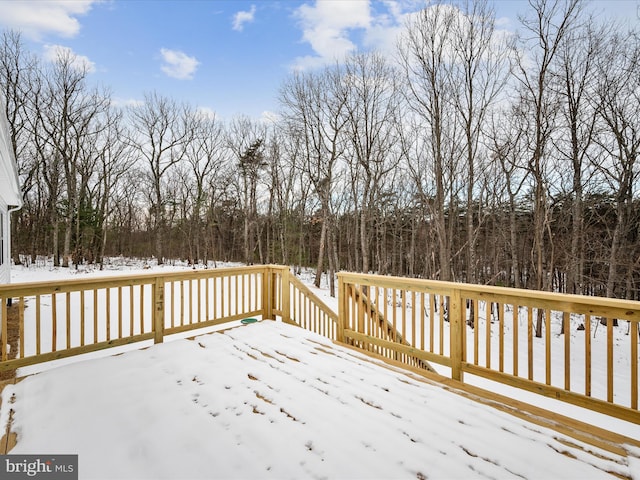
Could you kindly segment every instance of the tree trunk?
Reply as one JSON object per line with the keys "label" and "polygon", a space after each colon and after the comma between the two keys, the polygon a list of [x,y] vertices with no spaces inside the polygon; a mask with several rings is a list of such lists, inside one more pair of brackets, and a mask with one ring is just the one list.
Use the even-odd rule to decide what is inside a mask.
{"label": "tree trunk", "polygon": [[323,271],[323,264],[325,252],[325,248],[327,233],[327,218],[325,217],[322,221],[321,233],[320,237],[317,263],[316,274],[314,284],[317,288],[320,288],[322,275]]}

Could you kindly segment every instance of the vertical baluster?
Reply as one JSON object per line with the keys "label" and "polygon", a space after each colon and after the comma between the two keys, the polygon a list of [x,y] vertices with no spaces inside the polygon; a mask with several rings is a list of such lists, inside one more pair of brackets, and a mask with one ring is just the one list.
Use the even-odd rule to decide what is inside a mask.
{"label": "vertical baluster", "polygon": [[3,297],[0,297],[1,309],[1,335],[0,334],[2,345],[2,353],[1,357],[2,361],[7,361],[8,357],[7,353],[8,349],[8,314],[7,299]]}
{"label": "vertical baluster", "polygon": [[474,298],[472,301],[473,302],[474,316],[473,320],[474,324],[474,364],[478,366],[479,360],[479,332],[480,328],[479,323],[479,314],[478,310],[479,308],[479,304],[478,300]]}
{"label": "vertical baluster", "polygon": [[145,333],[144,324],[144,317],[145,319],[144,310],[144,299],[145,295],[144,295],[146,284],[142,284],[139,286],[140,290],[140,297],[139,301],[140,315],[140,334]]}
{"label": "vertical baluster", "polygon": [[[242,314],[244,306],[244,301],[241,294],[242,290],[242,276],[243,275],[239,274],[234,276],[234,287],[232,292],[233,296],[233,303],[235,308],[234,315]],[[281,283],[276,281],[275,283]],[[274,305],[276,304],[274,300]],[[280,298],[281,301],[281,295]]]}
{"label": "vertical baluster", "polygon": [[564,344],[564,389],[570,391],[571,389],[571,376],[570,372],[571,368],[570,343],[571,336],[570,325],[570,312],[563,312],[563,318]]}
{"label": "vertical baluster", "polygon": [[220,317],[223,318],[225,317],[225,300],[224,291],[225,293],[224,283],[225,277],[223,276],[221,277],[220,278],[220,295],[221,299],[220,304],[221,307],[220,312]]}
{"label": "vertical baluster", "polygon": [[462,356],[461,361],[466,363],[468,356],[467,333],[467,305],[468,299],[462,297],[462,292],[460,292],[460,301],[461,317],[460,319],[461,325],[460,325],[462,337]]}
{"label": "vertical baluster", "polygon": [[439,306],[440,310],[439,321],[439,354],[444,355],[444,329],[445,307],[445,297],[442,293],[439,296]]}
{"label": "vertical baluster", "polygon": [[[228,293],[227,291],[228,303],[228,312],[229,316],[231,316],[233,311],[232,307],[234,304],[232,293],[232,277],[228,275],[227,279]],[[237,305],[235,305],[236,310],[237,312]],[[237,282],[237,276],[236,278],[235,276],[236,280]]]}
{"label": "vertical baluster", "polygon": [[65,321],[66,327],[66,349],[69,349],[71,345],[71,300],[70,302],[71,296],[71,292],[66,292],[65,297],[65,303],[66,317]]}
{"label": "vertical baluster", "polygon": [[635,320],[631,320],[630,329],[630,343],[631,355],[630,359],[631,363],[631,408],[637,410],[638,410],[638,337],[638,322]]}
{"label": "vertical baluster", "polygon": [[591,396],[591,385],[592,377],[591,366],[592,362],[591,335],[591,317],[589,314],[585,314],[585,395],[589,397]]}
{"label": "vertical baluster", "polygon": [[411,325],[411,344],[414,348],[416,345],[416,336],[417,338],[416,329],[416,292],[412,289],[412,302]]}
{"label": "vertical baluster", "polygon": [[[218,313],[219,302],[218,299],[218,289],[217,285],[218,281],[218,277],[214,277],[213,280],[213,297],[214,301],[213,310],[213,319],[215,320],[219,318]],[[266,308],[266,305],[262,307]]]}
{"label": "vertical baluster", "polygon": [[528,379],[532,381],[534,376],[533,365],[533,309],[530,305],[527,309],[527,334],[528,342],[527,347],[528,351],[527,355],[528,361]]}
{"label": "vertical baluster", "polygon": [[197,277],[199,278],[194,279],[196,287],[194,293],[195,300],[194,307],[194,323],[199,324],[202,320],[202,311],[203,307],[202,300],[202,277]]}
{"label": "vertical baluster", "polygon": [[111,290],[108,286],[106,289],[106,336],[107,334],[106,340],[110,342],[111,336],[111,299],[110,301],[111,295]]}
{"label": "vertical baluster", "polygon": [[436,304],[435,294],[429,294],[429,305],[430,327],[429,338],[430,352],[434,353],[434,344],[435,340],[434,336],[435,322],[435,302]]}
{"label": "vertical baluster", "polygon": [[123,324],[123,301],[122,286],[118,286],[118,300],[117,298],[118,305],[117,312],[118,310],[118,339],[122,338]]}
{"label": "vertical baluster", "polygon": [[129,336],[133,336],[134,334],[134,286],[130,284],[129,289]]}
{"label": "vertical baluster", "polygon": [[24,328],[25,298],[20,296],[19,301],[19,332],[21,341],[19,342],[20,346],[20,358],[24,358],[25,354],[24,350],[25,348],[25,340],[26,342]]}
{"label": "vertical baluster", "polygon": [[499,330],[499,371],[504,372],[504,303],[497,303],[498,314]]}
{"label": "vertical baluster", "polygon": [[210,312],[210,288],[211,278],[207,277],[205,281],[205,320],[208,320],[207,321],[211,319]]}
{"label": "vertical baluster", "polygon": [[425,314],[426,316],[425,299],[427,295],[424,291],[423,293],[422,291],[420,299],[420,317],[421,337],[420,348],[425,351],[425,339],[426,321]]}
{"label": "vertical baluster", "polygon": [[549,309],[544,309],[545,321],[545,327],[544,325],[545,333],[545,381],[547,385],[551,385],[551,330],[550,325],[551,313]]}
{"label": "vertical baluster", "polygon": [[614,344],[613,339],[613,318],[606,318],[607,334],[607,341],[606,339],[607,347],[607,402],[613,402],[613,389],[614,385],[613,376],[613,364],[614,366],[613,357]]}
{"label": "vertical baluster", "polygon": [[184,282],[182,279],[179,284],[180,284],[180,321],[179,326],[183,326],[185,323],[184,324],[185,310],[185,297],[184,286]]}
{"label": "vertical baluster", "polygon": [[486,317],[485,328],[485,354],[486,352],[485,364],[486,368],[491,368],[491,312],[492,304],[489,300],[485,300],[485,313]]}
{"label": "vertical baluster", "polygon": [[84,346],[85,342],[85,297],[86,291],[82,290],[80,293],[80,346]]}
{"label": "vertical baluster", "polygon": [[57,349],[57,295],[54,293],[51,294],[52,300],[52,352],[55,352]]}
{"label": "vertical baluster", "polygon": [[194,323],[194,295],[197,300],[197,292],[194,292],[198,289],[194,287],[194,282],[197,282],[197,279],[190,279],[187,284],[188,288],[188,300],[186,306],[188,310],[188,324],[190,325]]}
{"label": "vertical baluster", "polygon": [[94,344],[99,342],[98,341],[98,300],[97,289],[93,289],[93,308],[94,340]]}
{"label": "vertical baluster", "polygon": [[393,336],[393,342],[397,342],[398,333],[397,326],[397,291],[394,287],[392,290],[392,314]]}
{"label": "vertical baluster", "polygon": [[35,296],[36,310],[36,353],[38,356],[41,352],[41,295],[39,294]]}
{"label": "vertical baluster", "polygon": [[518,351],[519,343],[519,305],[515,304],[513,306],[513,338],[513,375],[518,376],[519,374],[519,349]]}
{"label": "vertical baluster", "polygon": [[401,290],[402,303],[401,320],[402,324],[401,329],[402,343],[406,342],[407,337],[406,326],[407,318],[406,320],[407,302],[407,298],[408,290]]}

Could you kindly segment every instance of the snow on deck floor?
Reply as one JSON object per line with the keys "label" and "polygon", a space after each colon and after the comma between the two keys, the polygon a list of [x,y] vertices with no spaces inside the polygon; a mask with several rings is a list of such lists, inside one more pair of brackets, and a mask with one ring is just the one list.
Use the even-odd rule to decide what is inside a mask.
{"label": "snow on deck floor", "polygon": [[[10,454],[79,454],[79,478],[131,479],[260,478],[374,478],[379,479],[436,478],[610,478],[609,471],[630,477],[640,474],[639,462],[604,452],[602,459],[584,452],[594,448],[519,419],[371,361],[367,356],[335,345],[324,337],[281,323],[268,321],[198,337],[194,340],[179,340],[116,356],[69,365],[35,375],[4,389],[0,421],[6,422],[9,408],[15,410],[12,427],[19,441]],[[561,442],[565,438],[579,448]]]}

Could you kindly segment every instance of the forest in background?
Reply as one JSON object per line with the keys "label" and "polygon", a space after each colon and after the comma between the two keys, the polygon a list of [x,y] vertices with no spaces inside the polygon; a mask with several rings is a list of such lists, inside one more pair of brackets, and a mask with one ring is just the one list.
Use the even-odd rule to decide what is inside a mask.
{"label": "forest in background", "polygon": [[136,105],[117,105],[106,87],[92,85],[88,69],[72,54],[61,50],[55,62],[46,62],[25,48],[19,31],[3,31],[0,40],[0,76],[25,205],[12,219],[14,263],[52,254],[56,265],[101,262],[105,256],[180,258],[195,263],[219,260],[311,266],[319,273],[349,270],[633,299],[639,299],[640,263],[638,178],[640,145],[640,45],[636,23],[625,25],[598,22],[582,0],[531,0],[515,34],[498,29],[491,4],[484,1],[434,4],[408,18],[393,55],[373,51],[357,53],[317,70],[291,72],[278,91],[279,116],[269,122],[240,116],[224,121],[179,100],[150,91]]}

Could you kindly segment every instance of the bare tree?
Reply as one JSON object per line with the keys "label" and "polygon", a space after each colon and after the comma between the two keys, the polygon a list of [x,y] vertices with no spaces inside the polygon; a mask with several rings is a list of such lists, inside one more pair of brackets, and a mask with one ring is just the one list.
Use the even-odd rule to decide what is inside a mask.
{"label": "bare tree", "polygon": [[616,219],[610,241],[606,287],[606,296],[616,297],[616,288],[626,284],[622,279],[631,275],[630,269],[636,261],[628,256],[631,237],[634,190],[637,186],[638,170],[638,157],[640,153],[640,41],[636,32],[624,35],[619,33],[610,38],[597,63],[598,88],[597,93],[598,111],[607,126],[597,141],[606,153],[606,158],[599,168],[609,184],[614,198]]}
{"label": "bare tree", "polygon": [[[533,213],[534,217],[532,259],[531,266],[534,273],[535,289],[544,290],[549,289],[548,273],[551,269],[545,267],[545,260],[549,254],[545,250],[545,238],[549,229],[550,215],[547,194],[546,173],[551,137],[557,126],[556,119],[559,103],[556,97],[556,90],[552,88],[553,66],[564,39],[575,26],[579,16],[579,6],[582,0],[529,0],[532,11],[530,17],[520,17],[523,33],[514,52],[515,56],[514,69],[522,101],[523,113],[531,117],[533,129],[527,150],[529,159],[528,166],[533,182]],[[542,336],[542,314],[539,310],[536,326],[536,336]]]}
{"label": "bare tree", "polygon": [[47,136],[46,140],[55,156],[61,160],[64,176],[66,198],[63,205],[65,229],[62,254],[63,258],[62,266],[67,267],[71,258],[73,235],[78,233],[81,204],[86,197],[88,187],[97,159],[97,154],[92,147],[103,126],[99,117],[107,112],[110,100],[106,94],[95,89],[89,89],[86,83],[87,67],[78,57],[66,50],[61,50],[46,77],[45,89],[46,103],[40,110],[42,118],[42,128]]}
{"label": "bare tree", "polygon": [[[29,119],[32,115],[31,93],[39,67],[36,58],[26,50],[20,33],[15,31],[4,31],[0,38],[0,83],[3,87],[2,92],[4,99],[5,111],[9,124],[9,133],[12,149],[17,162],[18,173],[25,203],[21,216],[30,217],[24,214],[25,209],[36,213],[41,202],[32,200],[39,198],[41,192],[37,191],[39,165],[37,153],[34,149],[31,139],[33,133]],[[18,243],[18,222],[12,220],[11,224],[13,243],[12,254],[15,265],[20,263],[18,246],[27,247]],[[26,230],[26,225],[30,225],[30,234],[26,236],[32,238],[32,250],[40,235],[36,225],[41,225],[42,221],[32,222],[27,220],[21,230]],[[29,193],[36,188],[33,196],[29,199]],[[37,205],[34,212],[30,207]]]}
{"label": "bare tree", "polygon": [[183,158],[186,144],[189,142],[192,131],[188,126],[189,108],[185,105],[180,105],[173,100],[155,92],[145,94],[143,103],[129,108],[128,115],[132,130],[128,142],[134,150],[146,164],[147,169],[146,173],[149,186],[150,213],[153,220],[153,227],[155,234],[155,255],[159,264],[164,263],[163,244],[165,238],[166,220],[165,211],[166,207],[163,182],[170,169]]}
{"label": "bare tree", "polygon": [[[521,288],[527,284],[523,279],[523,272],[527,270],[525,259],[520,255],[522,241],[520,239],[523,230],[517,217],[521,210],[520,203],[523,187],[528,178],[528,170],[522,160],[521,151],[525,148],[522,144],[524,140],[523,132],[529,128],[528,118],[520,114],[517,105],[513,105],[508,111],[492,115],[491,124],[487,141],[487,147],[496,166],[495,171],[499,173],[493,181],[493,193],[498,199],[498,205],[506,205],[508,221],[508,241],[505,249],[509,256],[509,284],[517,288]],[[488,261],[485,254],[484,262]]]}
{"label": "bare tree", "polygon": [[[318,73],[304,73],[296,72],[282,87],[280,93],[280,102],[283,108],[283,116],[287,124],[288,131],[300,138],[305,171],[310,179],[320,203],[322,228],[320,237],[315,282],[315,286],[320,286],[326,245],[334,245],[332,239],[335,234],[331,200],[337,172],[337,165],[342,156],[344,148],[341,134],[346,121],[343,114],[346,100],[342,83],[342,73],[339,66],[326,68]],[[332,295],[334,295],[333,281],[335,269],[335,255],[331,251],[328,255],[330,269],[329,276]]]}
{"label": "bare tree", "polygon": [[567,267],[567,289],[569,293],[583,293],[584,249],[584,190],[591,158],[598,121],[597,109],[591,100],[594,94],[596,78],[596,59],[605,39],[605,32],[601,30],[597,31],[593,20],[589,19],[583,26],[570,32],[564,37],[559,55],[558,89],[563,98],[562,113],[564,120],[563,127],[569,135],[561,135],[558,141],[561,158],[561,168],[564,169],[562,159],[566,159],[571,166],[570,194],[571,202],[571,223],[569,261]]}
{"label": "bare tree", "polygon": [[258,138],[242,153],[239,159],[239,167],[241,178],[244,203],[245,208],[244,227],[244,241],[245,263],[250,264],[254,263],[255,248],[258,246],[260,253],[260,261],[263,262],[263,258],[257,222],[258,210],[257,190],[260,173],[267,165],[264,159],[264,139]]}
{"label": "bare tree", "polygon": [[[93,187],[97,205],[97,232],[92,249],[95,260],[103,268],[105,252],[107,245],[109,221],[116,202],[114,198],[117,186],[121,184],[134,165],[134,160],[131,147],[126,143],[126,137],[122,120],[123,112],[112,107],[104,119],[105,126],[99,138],[97,147],[98,155],[97,169],[98,173],[98,180]],[[125,187],[126,195],[133,199],[140,188],[137,182]],[[133,226],[132,210],[134,206],[130,202],[127,206],[129,213],[128,224],[130,233]]]}
{"label": "bare tree", "polygon": [[190,197],[193,207],[190,215],[187,241],[189,245],[189,258],[196,263],[201,260],[207,261],[211,253],[202,247],[206,244],[204,237],[206,225],[203,218],[203,214],[207,205],[208,185],[212,175],[221,169],[223,165],[227,160],[228,152],[225,146],[225,133],[222,123],[214,116],[210,116],[201,112],[195,111],[191,122],[193,130],[192,139],[186,147],[185,159],[189,166],[186,182],[194,188]]}
{"label": "bare tree", "polygon": [[[439,272],[439,278],[446,281],[451,279],[451,265],[452,252],[450,231],[447,222],[447,209],[455,206],[447,202],[452,196],[457,168],[458,152],[455,147],[456,127],[451,101],[452,89],[450,84],[451,52],[451,38],[458,11],[453,7],[445,5],[433,5],[421,11],[409,21],[398,45],[399,61],[405,78],[405,90],[407,102],[413,112],[422,122],[422,127],[425,131],[422,150],[430,154],[426,168],[416,167],[416,182],[423,183],[425,172],[429,172],[435,188],[432,201],[429,195],[424,195],[423,201],[431,206],[431,212],[437,240],[437,252]],[[418,190],[423,191],[424,187],[418,184]]]}
{"label": "bare tree", "polygon": [[[374,228],[371,220],[381,205],[382,184],[384,177],[396,167],[400,158],[392,152],[397,138],[395,131],[399,126],[399,95],[395,71],[379,53],[355,54],[348,58],[345,64],[343,83],[347,100],[345,111],[346,122],[344,131],[354,162],[349,162],[352,169],[358,169],[360,181],[354,201],[360,204],[359,220],[360,246],[362,261],[362,271],[366,273],[371,272],[371,239]],[[352,174],[355,186],[358,175]]]}
{"label": "bare tree", "polygon": [[[474,200],[482,193],[477,187],[478,174],[484,170],[482,163],[482,141],[487,128],[486,120],[506,83],[508,72],[507,42],[504,37],[496,35],[495,22],[495,15],[485,0],[465,2],[453,25],[452,45],[455,59],[452,66],[450,83],[453,93],[453,103],[461,123],[464,141],[461,142],[466,166],[466,248],[467,252],[466,271],[466,281],[472,283],[477,281],[476,273],[477,267],[476,249],[477,237],[481,215],[479,210],[480,204]],[[473,318],[472,311],[469,318]]]}
{"label": "bare tree", "polygon": [[[231,149],[238,161],[237,167],[239,186],[239,200],[243,214],[243,221],[244,261],[248,264],[255,263],[255,249],[262,250],[258,220],[258,192],[259,180],[266,166],[264,158],[264,142],[266,138],[266,129],[264,125],[245,116],[238,116],[232,120],[227,132],[227,144]],[[260,254],[260,261],[263,261],[262,254]]]}
{"label": "bare tree", "polygon": [[[272,169],[281,172],[279,183],[276,179],[276,174],[272,174],[282,226],[280,232],[283,254],[283,263],[288,264],[295,258],[296,272],[300,272],[300,268],[305,262],[305,236],[308,216],[309,204],[308,200],[312,193],[312,180],[306,173],[304,140],[299,134],[291,133],[286,120],[282,120],[278,126],[278,130],[283,133],[278,142],[281,149],[280,161],[277,167],[272,165]],[[291,256],[289,255],[288,240],[291,236]]]}

